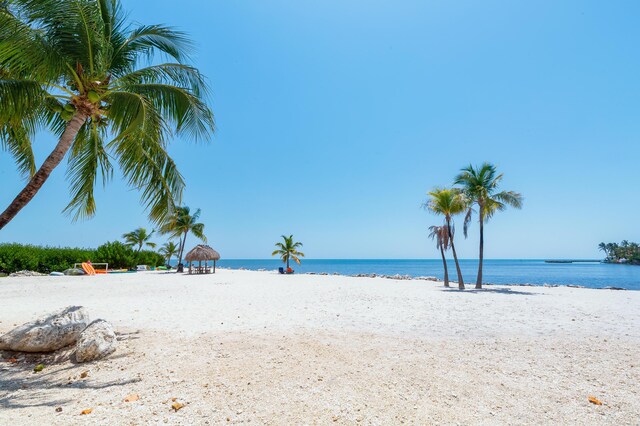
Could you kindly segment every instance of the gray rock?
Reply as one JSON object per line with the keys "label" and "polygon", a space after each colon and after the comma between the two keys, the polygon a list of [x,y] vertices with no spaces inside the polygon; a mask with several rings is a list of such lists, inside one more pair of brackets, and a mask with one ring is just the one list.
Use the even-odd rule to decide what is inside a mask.
{"label": "gray rock", "polygon": [[77,276],[85,275],[85,273],[83,270],[75,268],[71,268],[64,271],[64,275]]}
{"label": "gray rock", "polygon": [[89,316],[84,307],[70,306],[63,310],[37,320],[18,327],[0,337],[0,350],[8,350],[26,352],[52,352],[75,343],[89,323]]}
{"label": "gray rock", "polygon": [[76,345],[76,351],[75,356],[77,362],[87,362],[97,360],[106,357],[115,351],[118,344],[116,335],[111,324],[105,320],[99,319],[91,323],[82,333]]}
{"label": "gray rock", "polygon": [[22,271],[18,271],[10,274],[9,277],[29,277],[46,276],[46,274],[41,273],[33,271],[23,270]]}

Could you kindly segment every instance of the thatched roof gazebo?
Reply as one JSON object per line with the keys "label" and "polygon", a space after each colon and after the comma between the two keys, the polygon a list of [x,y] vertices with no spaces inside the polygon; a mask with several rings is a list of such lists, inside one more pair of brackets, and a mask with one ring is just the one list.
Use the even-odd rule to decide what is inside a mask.
{"label": "thatched roof gazebo", "polygon": [[[198,245],[186,254],[185,259],[189,264],[189,274],[192,274],[192,264],[195,260],[199,262],[198,268],[194,268],[195,273],[210,273],[211,271],[208,265],[208,261],[213,261],[213,274],[215,271],[216,261],[220,259],[220,254],[215,250],[211,247],[207,245]],[[203,260],[205,263],[205,268],[202,267]]]}

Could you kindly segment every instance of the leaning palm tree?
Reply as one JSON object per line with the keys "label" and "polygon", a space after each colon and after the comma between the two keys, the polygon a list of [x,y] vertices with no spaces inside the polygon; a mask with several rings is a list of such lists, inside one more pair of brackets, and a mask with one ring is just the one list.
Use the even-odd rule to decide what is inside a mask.
{"label": "leaning palm tree", "polygon": [[170,266],[170,261],[172,257],[178,253],[179,249],[178,245],[177,245],[172,241],[170,241],[166,243],[160,248],[160,254],[164,256],[166,260],[166,264]]}
{"label": "leaning palm tree", "polygon": [[[0,3],[0,144],[14,159],[27,184],[0,216],[0,230],[12,220],[33,198],[63,159],[68,156],[67,176],[70,182],[71,200],[64,211],[76,220],[95,215],[94,185],[100,177],[105,185],[113,175],[112,161],[116,162],[129,185],[141,191],[141,199],[154,223],[161,223],[179,202],[185,184],[167,150],[167,144],[172,136],[184,136],[198,140],[208,138],[214,128],[213,114],[205,102],[208,86],[199,71],[186,63],[192,45],[185,34],[163,25],[130,26],[118,0],[7,0]],[[49,131],[59,138],[55,148],[37,169],[31,139],[41,130]],[[166,64],[153,58],[158,53],[169,59]]]}
{"label": "leaning palm tree", "polygon": [[149,234],[146,229],[141,227],[131,232],[123,234],[122,236],[125,240],[125,244],[133,248],[137,246],[136,253],[138,253],[142,250],[143,246],[150,248],[155,248],[157,244],[150,241],[155,231],[151,231]]}
{"label": "leaning palm tree", "polygon": [[[455,179],[455,184],[461,185],[465,194],[471,202],[477,205],[478,211],[480,232],[479,253],[479,262],[476,285],[477,290],[482,288],[483,264],[484,236],[484,225],[496,212],[505,210],[508,205],[520,209],[522,206],[523,198],[521,194],[511,191],[499,191],[499,187],[504,174],[498,174],[495,166],[485,162],[479,167],[474,167],[471,165],[461,170],[461,172]],[[469,209],[465,223],[464,231],[466,236],[467,230],[467,226],[473,210]]]}
{"label": "leaning palm tree", "polygon": [[445,188],[438,188],[428,193],[430,198],[425,205],[427,209],[436,214],[444,216],[445,221],[444,225],[448,234],[450,246],[453,254],[457,272],[459,289],[464,289],[465,287],[454,243],[454,235],[453,216],[460,214],[467,210],[468,206],[466,199],[460,190],[453,188],[449,189]]}
{"label": "leaning palm tree", "polygon": [[160,228],[160,233],[164,234],[168,234],[173,238],[179,238],[179,248],[178,253],[179,257],[178,264],[181,265],[188,234],[191,233],[197,238],[206,243],[207,239],[204,233],[204,224],[198,222],[201,212],[198,208],[192,215],[188,206],[176,207],[174,212]]}
{"label": "leaning palm tree", "polygon": [[436,241],[437,248],[438,248],[441,254],[443,264],[444,272],[444,286],[448,288],[450,285],[449,283],[448,268],[445,256],[445,251],[449,249],[451,241],[450,242],[448,230],[446,226],[429,226],[429,238]]}
{"label": "leaning palm tree", "polygon": [[272,256],[278,255],[287,266],[288,270],[290,267],[290,259],[293,259],[296,263],[301,264],[300,257],[306,256],[301,252],[296,250],[304,245],[300,242],[293,242],[293,235],[288,236],[282,235],[283,242],[279,242],[274,245],[278,248],[272,252]]}

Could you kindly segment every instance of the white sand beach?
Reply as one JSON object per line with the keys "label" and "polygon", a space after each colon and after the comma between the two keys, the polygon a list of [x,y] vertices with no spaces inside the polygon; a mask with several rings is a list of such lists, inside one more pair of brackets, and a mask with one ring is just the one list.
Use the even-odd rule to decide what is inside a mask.
{"label": "white sand beach", "polygon": [[[3,353],[0,363],[0,424],[235,424],[239,423],[280,424],[585,424],[638,425],[640,414],[640,292],[565,288],[491,286],[484,290],[445,290],[439,282],[334,276],[302,275],[284,276],[269,272],[219,270],[215,275],[187,276],[156,272],[88,277],[5,278],[0,280],[0,334],[46,313],[71,305],[85,305],[92,318],[103,318],[113,323],[121,341],[117,352],[103,360],[81,365],[69,360],[68,351],[46,356]],[[172,399],[185,405],[178,412],[171,409]],[[32,372],[39,361],[47,365],[41,373]],[[588,396],[596,396],[604,405],[590,404]],[[140,395],[136,402],[123,402],[131,394]],[[17,363],[5,361],[15,355]]]}

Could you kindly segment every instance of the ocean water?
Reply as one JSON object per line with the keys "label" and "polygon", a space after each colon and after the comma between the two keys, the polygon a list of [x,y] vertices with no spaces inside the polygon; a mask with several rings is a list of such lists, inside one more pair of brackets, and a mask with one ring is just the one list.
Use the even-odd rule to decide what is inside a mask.
{"label": "ocean water", "polygon": [[[597,262],[581,263],[546,263],[542,260],[499,260],[489,259],[484,262],[484,282],[493,284],[576,285],[593,288],[618,287],[627,289],[640,290],[640,266],[607,264]],[[372,273],[386,275],[434,276],[443,279],[442,260],[388,260],[306,259],[299,265],[291,265],[299,273],[311,272],[348,275]],[[224,268],[257,270],[261,269],[274,270],[283,265],[281,261],[274,259],[221,259],[217,264]],[[463,277],[466,283],[475,283],[478,261],[465,259],[460,261]],[[456,280],[455,264],[448,261],[450,280]]]}

